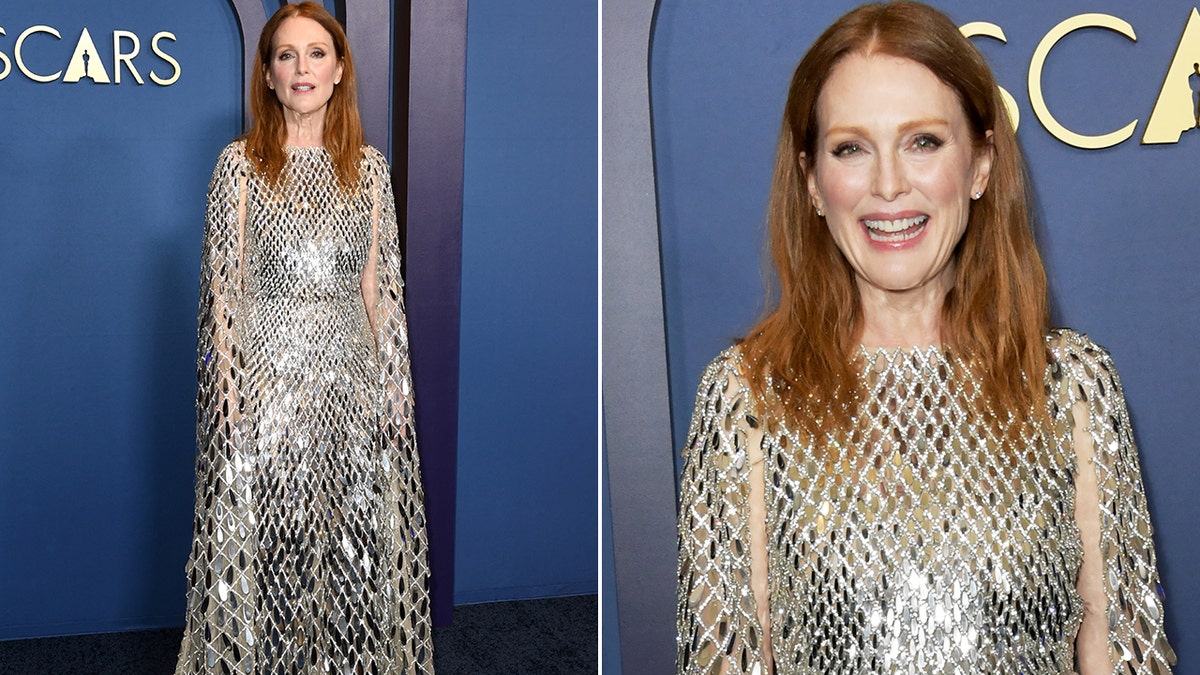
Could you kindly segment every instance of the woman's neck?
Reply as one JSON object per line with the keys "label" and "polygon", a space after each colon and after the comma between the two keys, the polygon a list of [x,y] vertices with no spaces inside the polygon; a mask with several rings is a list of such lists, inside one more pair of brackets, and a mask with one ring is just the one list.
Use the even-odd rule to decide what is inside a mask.
{"label": "woman's neck", "polygon": [[287,131],[287,144],[300,147],[318,147],[323,146],[324,115],[322,109],[321,114],[298,115],[285,110],[285,120]]}
{"label": "woman's neck", "polygon": [[859,288],[864,318],[860,343],[867,348],[906,348],[939,345],[941,340],[942,314],[946,295],[950,289],[939,284],[930,284],[921,288],[899,293],[872,288]]}

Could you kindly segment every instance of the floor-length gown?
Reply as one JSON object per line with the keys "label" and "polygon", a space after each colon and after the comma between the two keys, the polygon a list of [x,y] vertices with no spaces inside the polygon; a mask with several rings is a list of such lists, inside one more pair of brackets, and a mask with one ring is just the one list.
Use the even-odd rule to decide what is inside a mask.
{"label": "floor-length gown", "polygon": [[[222,151],[210,185],[202,262],[199,322],[195,536],[188,564],[187,623],[176,673],[432,673],[432,655],[425,526],[413,421],[413,401],[394,203],[386,161],[374,148],[364,148],[357,187],[341,191],[330,156],[324,148],[287,147],[288,163],[277,186],[252,170],[240,140]],[[371,327],[361,283],[374,250],[378,288]]]}

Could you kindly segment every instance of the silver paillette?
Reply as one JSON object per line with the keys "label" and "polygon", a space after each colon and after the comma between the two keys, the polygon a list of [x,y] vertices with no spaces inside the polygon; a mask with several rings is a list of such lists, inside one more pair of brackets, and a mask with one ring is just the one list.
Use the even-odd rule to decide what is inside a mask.
{"label": "silver paillette", "polygon": [[[737,347],[726,351],[709,366],[702,379],[687,445],[681,492],[677,670],[682,674],[824,675],[871,673],[977,673],[1059,675],[1075,670],[1075,642],[1084,607],[1075,583],[1085,555],[1101,556],[1103,592],[1112,672],[1169,674],[1176,658],[1164,635],[1161,589],[1137,454],[1117,374],[1108,353],[1077,332],[1059,331],[1048,338],[1053,360],[1046,373],[1051,438],[1029,430],[1007,448],[975,414],[980,385],[936,348],[860,353],[866,396],[845,446],[830,437],[815,449],[752,394],[742,376],[746,366]],[[1075,511],[1080,471],[1095,472],[1095,483],[1079,504],[1099,512],[1099,546],[1085,552]],[[1074,433],[1083,434],[1094,448],[1078,456]]]}
{"label": "silver paillette", "polygon": [[[241,141],[223,151],[210,184],[202,263],[199,319],[195,536],[188,564],[187,622],[176,675],[208,673],[371,673],[391,675],[433,672],[423,500],[413,424],[413,402],[394,204],[386,160],[374,149],[364,148],[358,187],[346,194],[339,190],[329,154],[322,148],[290,148],[281,186],[273,187],[251,170]],[[373,241],[376,232],[378,295],[372,299],[375,328],[369,320],[360,283]],[[239,228],[239,209],[245,209],[244,227]]]}

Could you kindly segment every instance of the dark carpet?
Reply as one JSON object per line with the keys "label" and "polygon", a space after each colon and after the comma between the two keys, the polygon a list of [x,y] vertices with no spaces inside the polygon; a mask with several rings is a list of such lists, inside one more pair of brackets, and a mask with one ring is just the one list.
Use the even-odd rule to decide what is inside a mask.
{"label": "dark carpet", "polygon": [[[521,675],[558,674],[569,675],[597,673],[597,599],[595,595],[460,606],[455,608],[453,626],[434,628],[435,668],[437,675]],[[174,668],[181,637],[181,628],[125,633],[98,634],[0,642],[0,675],[170,675]]]}

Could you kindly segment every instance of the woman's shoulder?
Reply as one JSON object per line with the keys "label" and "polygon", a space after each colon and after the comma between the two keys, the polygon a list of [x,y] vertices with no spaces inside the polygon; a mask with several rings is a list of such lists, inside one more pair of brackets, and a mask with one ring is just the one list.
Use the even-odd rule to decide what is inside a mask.
{"label": "woman's shoulder", "polygon": [[705,367],[701,380],[703,382],[714,382],[720,380],[744,385],[747,379],[744,374],[745,366],[745,361],[743,353],[739,345],[733,345],[719,352]]}
{"label": "woman's shoulder", "polygon": [[245,174],[248,164],[244,140],[239,139],[228,144],[221,150],[216,160],[210,185],[210,190],[222,186],[232,186]]}
{"label": "woman's shoulder", "polygon": [[1060,362],[1067,360],[1086,362],[1109,361],[1111,357],[1110,351],[1097,343],[1085,333],[1069,328],[1057,328],[1050,331],[1046,337],[1046,342],[1055,360]]}
{"label": "woman's shoulder", "polygon": [[241,162],[245,161],[246,157],[246,143],[244,139],[239,138],[227,144],[219,153],[217,163],[219,164]]}
{"label": "woman's shoulder", "polygon": [[238,139],[226,145],[220,152],[215,163],[214,178],[219,176],[232,177],[236,172],[244,170],[247,164],[246,144],[243,139]]}
{"label": "woman's shoulder", "polygon": [[748,374],[749,365],[740,346],[734,345],[723,350],[706,365],[697,388],[697,401],[707,401],[706,405],[725,409],[730,402],[741,401],[744,405],[738,405],[743,411],[762,407],[753,395]]}
{"label": "woman's shoulder", "polygon": [[719,426],[718,436],[731,443],[733,435],[753,433],[761,427],[763,404],[753,393],[746,373],[747,363],[740,346],[735,345],[723,350],[707,364],[701,377],[693,410],[689,440],[684,450],[685,454],[707,446],[712,440],[703,429],[715,429],[714,424]]}
{"label": "woman's shoulder", "polygon": [[1088,389],[1099,386],[1105,395],[1110,389],[1119,388],[1118,373],[1110,351],[1096,342],[1086,334],[1069,328],[1060,328],[1051,331],[1047,336],[1047,343],[1051,356],[1051,374],[1065,373],[1070,380]]}
{"label": "woman's shoulder", "polygon": [[367,144],[361,146],[362,161],[372,168],[382,167],[384,169],[388,169],[388,161],[384,154],[374,146]]}

